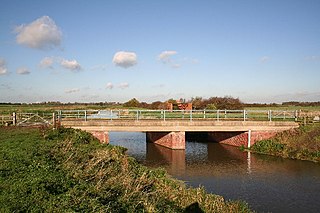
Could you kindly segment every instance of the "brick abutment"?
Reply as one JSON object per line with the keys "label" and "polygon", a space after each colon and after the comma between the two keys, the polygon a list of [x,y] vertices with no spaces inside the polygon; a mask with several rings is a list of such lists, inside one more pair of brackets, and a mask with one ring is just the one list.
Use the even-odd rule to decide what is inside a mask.
{"label": "brick abutment", "polygon": [[[249,134],[249,131],[243,132],[195,132],[186,132],[178,131],[176,132],[146,132],[146,138],[147,142],[157,144],[167,148],[174,149],[178,150],[185,149],[186,138],[189,139],[199,141],[197,140],[203,141],[214,142],[234,146],[241,147],[239,146],[249,147],[249,136],[250,134],[250,146],[254,145],[258,141],[268,139],[276,135],[278,131],[253,131]],[[89,131],[92,135],[98,139],[102,143],[109,143],[109,135],[108,131]]]}

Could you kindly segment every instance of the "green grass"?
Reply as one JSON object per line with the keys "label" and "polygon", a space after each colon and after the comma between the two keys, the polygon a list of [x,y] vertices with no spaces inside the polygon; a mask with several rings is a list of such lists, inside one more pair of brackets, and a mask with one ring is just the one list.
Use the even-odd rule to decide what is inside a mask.
{"label": "green grass", "polygon": [[39,113],[46,112],[52,112],[56,110],[76,110],[101,109],[118,109],[118,108],[122,109],[122,106],[114,105],[103,105],[103,106],[91,104],[84,105],[84,104],[61,105],[57,104],[58,105],[40,104],[10,104],[12,105],[4,104],[0,104],[0,115],[3,114],[10,114],[14,112],[41,112]]}
{"label": "green grass", "polygon": [[296,110],[309,111],[320,111],[320,106],[276,106],[270,107],[272,106],[268,106],[264,107],[245,107],[245,110],[285,110],[292,111]]}
{"label": "green grass", "polygon": [[305,126],[301,126],[297,129],[292,130],[288,130],[277,134],[274,138],[267,140],[263,140],[256,143],[251,147],[251,150],[260,153],[281,156],[287,158],[306,160],[317,162],[320,162],[320,123],[316,124],[312,124]]}
{"label": "green grass", "polygon": [[1,127],[0,132],[0,212],[127,212],[187,212],[191,209],[201,208],[204,212],[250,212],[247,204],[239,201],[225,201],[220,195],[207,194],[203,188],[188,188],[180,181],[173,179],[162,169],[152,170],[137,163],[134,159],[127,156],[125,148],[115,146],[100,144],[89,133],[71,129],[62,129],[51,131],[27,128]]}

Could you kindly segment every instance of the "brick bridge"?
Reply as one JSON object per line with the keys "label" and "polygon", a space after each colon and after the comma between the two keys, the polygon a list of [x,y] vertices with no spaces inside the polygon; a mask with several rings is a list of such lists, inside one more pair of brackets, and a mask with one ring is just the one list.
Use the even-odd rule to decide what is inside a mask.
{"label": "brick bridge", "polygon": [[206,110],[198,111],[192,110],[188,111],[146,110],[69,110],[65,111],[57,111],[57,121],[60,125],[84,130],[90,132],[102,142],[109,143],[109,137],[108,132],[112,131],[127,132],[146,132],[148,142],[152,142],[172,149],[185,149],[185,145],[186,137],[198,138],[230,145],[250,147],[257,141],[270,138],[278,132],[298,127],[296,111],[289,111],[253,110],[249,111],[245,110]]}

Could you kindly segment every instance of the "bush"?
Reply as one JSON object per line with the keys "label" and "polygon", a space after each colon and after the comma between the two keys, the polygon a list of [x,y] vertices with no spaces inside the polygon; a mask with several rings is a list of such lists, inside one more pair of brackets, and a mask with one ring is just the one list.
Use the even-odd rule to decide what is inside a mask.
{"label": "bush", "polygon": [[274,154],[279,153],[283,151],[285,147],[285,145],[274,141],[275,140],[263,140],[254,144],[251,148],[252,150],[257,152],[264,153]]}

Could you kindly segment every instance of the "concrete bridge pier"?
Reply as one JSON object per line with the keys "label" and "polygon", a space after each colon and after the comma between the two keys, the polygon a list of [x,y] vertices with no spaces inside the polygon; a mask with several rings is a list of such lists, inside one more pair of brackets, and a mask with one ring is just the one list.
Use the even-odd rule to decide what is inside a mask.
{"label": "concrete bridge pier", "polygon": [[151,142],[168,148],[173,149],[185,149],[185,132],[183,131],[177,131],[173,132],[146,132],[146,134],[147,142]]}

